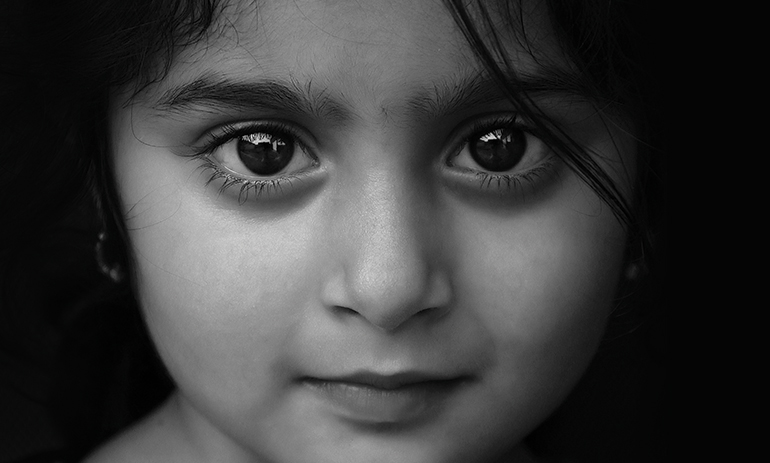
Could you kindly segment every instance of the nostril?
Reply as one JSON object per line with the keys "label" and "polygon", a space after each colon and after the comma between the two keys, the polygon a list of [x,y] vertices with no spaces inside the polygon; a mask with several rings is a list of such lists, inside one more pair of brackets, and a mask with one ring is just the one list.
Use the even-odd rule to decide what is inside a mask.
{"label": "nostril", "polygon": [[384,330],[391,331],[396,329],[411,318],[417,316],[424,322],[431,322],[449,312],[453,293],[448,274],[443,268],[436,268],[429,256],[423,255],[423,250],[410,246],[406,247],[414,251],[403,254],[398,258],[389,257],[383,258],[381,253],[363,252],[358,246],[352,254],[344,254],[347,260],[336,270],[331,272],[323,284],[322,295],[323,304],[339,322],[349,323],[359,317]]}
{"label": "nostril", "polygon": [[341,316],[359,315],[359,313],[353,309],[348,307],[336,305],[332,307],[332,311],[336,314],[340,316]]}
{"label": "nostril", "polygon": [[429,307],[421,310],[413,316],[423,318],[430,317],[439,318],[445,314],[449,311],[448,307],[444,306],[444,307],[435,306],[433,307]]}
{"label": "nostril", "polygon": [[415,316],[417,316],[424,317],[432,314],[437,311],[437,307],[429,307],[424,309],[423,309],[416,313]]}

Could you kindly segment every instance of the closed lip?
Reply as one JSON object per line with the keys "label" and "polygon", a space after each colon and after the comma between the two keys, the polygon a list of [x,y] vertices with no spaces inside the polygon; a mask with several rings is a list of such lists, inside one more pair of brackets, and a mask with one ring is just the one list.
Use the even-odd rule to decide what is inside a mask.
{"label": "closed lip", "polygon": [[423,422],[431,417],[438,416],[450,399],[470,377],[463,375],[446,375],[418,372],[404,372],[393,374],[385,374],[368,371],[361,371],[350,374],[319,377],[305,377],[300,381],[323,402],[331,406],[332,413],[344,420],[360,424],[364,423],[381,425],[386,424]]}
{"label": "closed lip", "polygon": [[366,387],[385,390],[392,390],[427,383],[448,383],[469,380],[471,376],[465,375],[446,375],[424,372],[414,371],[394,373],[379,373],[368,371],[358,371],[350,374],[319,377],[305,377],[301,379],[304,381],[326,383],[344,383]]}

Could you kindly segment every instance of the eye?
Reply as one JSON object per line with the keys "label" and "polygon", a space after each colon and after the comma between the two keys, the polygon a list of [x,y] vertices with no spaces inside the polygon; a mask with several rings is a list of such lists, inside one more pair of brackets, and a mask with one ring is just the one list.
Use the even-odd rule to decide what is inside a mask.
{"label": "eye", "polygon": [[231,134],[231,139],[219,145],[212,150],[210,157],[222,168],[228,173],[241,177],[245,180],[262,179],[282,174],[300,172],[313,166],[315,162],[301,143],[297,143],[296,137],[285,131],[267,128],[246,128],[237,129],[237,133]]}
{"label": "eye", "polygon": [[513,174],[524,171],[542,161],[548,154],[547,148],[543,142],[520,124],[509,118],[482,123],[466,141],[458,153],[448,159],[447,163],[451,166],[474,172],[487,173],[504,173]]}
{"label": "eye", "polygon": [[[317,183],[309,180],[322,178],[320,164],[317,158],[303,141],[314,139],[304,130],[282,122],[270,121],[251,121],[220,126],[208,133],[200,146],[193,147],[192,156],[202,161],[201,167],[210,173],[206,186],[212,184],[219,185],[219,194],[234,188],[237,193],[238,202],[242,204],[251,197],[258,200],[284,197],[303,191]],[[296,186],[294,180],[306,180]]]}
{"label": "eye", "polygon": [[237,140],[236,147],[237,154],[239,159],[248,170],[257,175],[264,176],[274,175],[284,169],[289,163],[294,155],[294,143],[292,139],[286,136],[259,132],[258,133],[246,135],[241,137]]}
{"label": "eye", "polygon": [[527,146],[526,134],[521,129],[513,127],[495,129],[480,136],[474,136],[468,143],[468,147],[471,157],[480,167],[493,172],[501,172],[509,170],[518,164],[524,156]]}

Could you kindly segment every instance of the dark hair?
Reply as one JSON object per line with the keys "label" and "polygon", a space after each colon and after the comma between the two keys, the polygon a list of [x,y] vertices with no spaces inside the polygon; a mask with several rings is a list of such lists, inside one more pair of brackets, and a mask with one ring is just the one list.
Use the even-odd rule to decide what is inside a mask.
{"label": "dark hair", "polygon": [[[133,297],[130,275],[119,285],[101,276],[92,257],[98,230],[105,230],[112,247],[105,250],[111,260],[130,267],[126,232],[110,165],[107,116],[111,93],[118,87],[132,85],[135,92],[164,78],[178,49],[204,39],[216,24],[222,7],[217,0],[84,0],[76,2],[6,0],[0,11],[2,49],[0,103],[9,117],[2,140],[2,211],[14,222],[5,226],[0,269],[0,325],[2,348],[48,372],[41,393],[32,399],[49,404],[68,404],[53,413],[68,425],[64,426],[74,457],[151,409],[171,388],[144,332]],[[550,121],[517,82],[515,69],[506,61],[501,34],[511,32],[529,48],[519,2],[498,2],[446,0],[445,4],[489,75],[496,79],[512,101],[539,129],[545,140],[610,207],[629,232],[629,259],[641,261],[653,276],[660,222],[662,157],[646,101],[643,47],[638,47],[643,29],[629,19],[640,13],[638,6],[621,2],[552,0],[547,2],[550,19],[562,49],[579,72],[552,79],[565,87],[576,89],[602,108],[609,107],[631,120],[639,140],[635,194],[628,199],[582,147]],[[623,289],[623,299],[656,303],[639,285]],[[513,31],[495,29],[493,17],[503,14]],[[146,388],[126,389],[139,381]],[[93,381],[108,372],[105,381]]]}

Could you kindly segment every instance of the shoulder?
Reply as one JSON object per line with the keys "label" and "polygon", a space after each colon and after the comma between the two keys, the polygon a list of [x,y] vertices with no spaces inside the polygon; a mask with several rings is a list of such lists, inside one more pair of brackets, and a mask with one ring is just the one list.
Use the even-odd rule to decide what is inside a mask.
{"label": "shoulder", "polygon": [[180,440],[175,428],[168,404],[161,407],[150,415],[123,432],[97,449],[81,463],[136,463],[189,461],[179,449],[183,447],[178,445]]}
{"label": "shoulder", "polygon": [[152,455],[158,450],[153,448],[153,440],[152,435],[145,430],[144,426],[141,423],[136,426],[120,434],[95,450],[92,454],[87,457],[82,463],[131,463],[159,461]]}
{"label": "shoulder", "polygon": [[132,448],[129,446],[118,444],[118,441],[112,441],[96,450],[96,451],[87,457],[82,463],[105,463],[109,462],[120,463],[137,462],[142,460],[135,454],[132,455]]}

